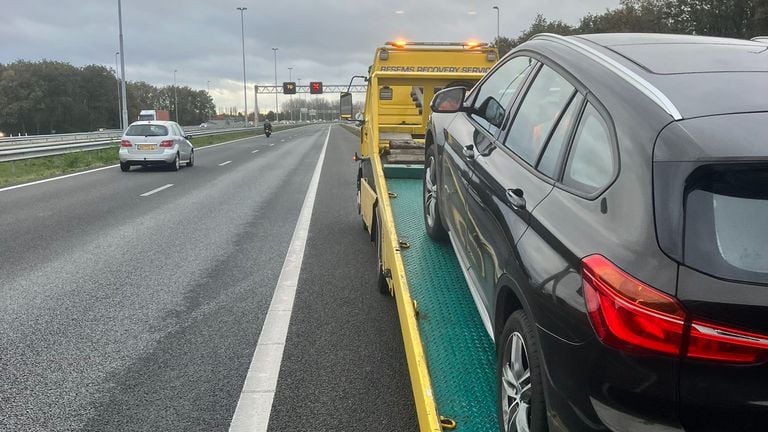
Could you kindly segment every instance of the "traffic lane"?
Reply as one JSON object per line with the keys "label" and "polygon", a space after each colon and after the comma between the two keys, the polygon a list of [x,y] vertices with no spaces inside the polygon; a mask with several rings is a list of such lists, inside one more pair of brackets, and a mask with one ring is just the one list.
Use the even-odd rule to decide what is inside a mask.
{"label": "traffic lane", "polygon": [[[121,173],[117,167],[67,178],[10,190],[0,191],[0,226],[5,227],[0,233],[0,272],[6,273],[24,274],[43,264],[50,256],[59,256],[112,225],[114,219],[137,219],[142,216],[144,203],[140,195],[167,184],[174,184],[169,190],[158,196],[169,197],[207,185],[223,175],[227,175],[232,167],[226,170],[221,170],[218,164],[229,159],[241,164],[257,156],[264,155],[250,153],[251,149],[268,149],[269,140],[291,131],[277,133],[268,139],[260,136],[237,141],[229,144],[200,148],[196,157],[196,166],[172,172],[159,168],[133,168],[129,173]],[[323,127],[302,127],[294,130],[294,141],[323,133]],[[78,221],[78,223],[56,224],[56,220]]]}
{"label": "traffic lane", "polygon": [[418,426],[396,308],[393,298],[379,295],[376,286],[376,252],[361,224],[355,205],[355,182],[357,166],[350,157],[358,149],[359,138],[336,126],[331,133],[309,232],[269,425],[270,431],[315,430],[417,430]]}
{"label": "traffic lane", "polygon": [[[131,217],[105,217],[111,223],[94,227],[80,242],[68,241],[69,249],[62,255],[49,255],[27,273],[0,273],[3,300],[0,304],[0,379],[0,430],[225,430],[231,419],[258,335],[322,141],[316,133],[242,162],[214,180],[185,194],[157,194],[136,203],[142,210]],[[82,223],[63,218],[63,211],[45,222],[61,229]]]}

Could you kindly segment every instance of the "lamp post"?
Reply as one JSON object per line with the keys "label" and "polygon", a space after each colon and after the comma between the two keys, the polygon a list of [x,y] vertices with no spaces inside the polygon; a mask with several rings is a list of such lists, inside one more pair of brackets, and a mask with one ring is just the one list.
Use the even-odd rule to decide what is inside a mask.
{"label": "lamp post", "polygon": [[[289,96],[291,104],[290,113],[290,120],[293,121],[293,111],[294,107],[292,103],[292,95]],[[292,71],[293,67],[288,67],[289,73],[289,82],[293,81],[292,80]]]}
{"label": "lamp post", "polygon": [[240,11],[241,15],[241,27],[242,49],[243,71],[244,100],[244,105],[245,127],[249,126],[248,125],[247,116],[248,116],[247,103],[247,96],[246,73],[245,53],[244,42],[244,11],[247,10],[247,7],[237,7],[236,9]]}
{"label": "lamp post", "polygon": [[[298,83],[297,88],[297,92],[299,88],[300,90],[302,78],[297,78]],[[299,115],[300,115],[299,122],[303,121],[302,120],[302,117],[301,108],[300,106]],[[303,106],[303,95],[300,99],[302,102],[301,106],[302,104]]]}
{"label": "lamp post", "polygon": [[175,112],[176,122],[179,123],[179,119],[178,108],[177,100],[176,79],[176,75],[177,71],[178,70],[174,69],[173,74],[174,97],[174,108]]}
{"label": "lamp post", "polygon": [[[207,89],[208,97],[210,97],[210,80],[208,80],[207,83]],[[209,123],[211,119],[211,114],[212,114],[210,110],[207,110],[209,115],[208,118]]]}
{"label": "lamp post", "polygon": [[[274,55],[274,63],[275,83],[275,87],[277,87],[277,62],[276,57],[278,49],[279,48],[272,48]],[[275,121],[277,122],[279,120],[278,95],[276,90],[275,95]]]}
{"label": "lamp post", "polygon": [[121,4],[121,0],[118,0],[119,35],[119,48],[121,68],[121,81],[122,107],[122,125],[128,125],[128,115],[126,89],[124,51],[123,42],[122,21]]}
{"label": "lamp post", "polygon": [[498,41],[500,37],[500,8],[497,6],[493,6],[493,9],[495,9],[497,13],[497,44],[499,43]]}
{"label": "lamp post", "polygon": [[118,125],[122,131],[124,129],[121,112],[121,93],[120,84],[121,82],[118,74],[119,66],[119,59],[118,57],[120,53],[119,51],[115,53],[115,57],[116,67],[115,72],[117,80],[117,96],[118,118]]}

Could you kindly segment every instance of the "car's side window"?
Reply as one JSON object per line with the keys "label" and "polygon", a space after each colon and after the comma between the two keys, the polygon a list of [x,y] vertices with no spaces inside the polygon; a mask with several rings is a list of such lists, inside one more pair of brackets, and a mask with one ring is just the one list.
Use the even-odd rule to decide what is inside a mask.
{"label": "car's side window", "polygon": [[617,168],[616,163],[615,150],[611,139],[610,128],[594,106],[587,104],[578,127],[576,131],[562,181],[563,184],[575,189],[590,194],[595,192],[606,186],[612,179]]}
{"label": "car's side window", "polygon": [[542,66],[539,72],[530,86],[518,110],[505,140],[503,144],[531,165],[535,165],[537,159],[548,136],[558,118],[575,91],[574,87],[560,75],[549,67]]}
{"label": "car's side window", "polygon": [[535,66],[535,61],[529,57],[522,56],[511,59],[497,69],[483,83],[480,88],[476,89],[477,95],[474,100],[472,118],[476,121],[486,130],[493,135],[497,134],[506,115],[506,111],[531,70]]}
{"label": "car's side window", "polygon": [[537,170],[550,178],[557,179],[559,171],[558,169],[559,163],[568,147],[569,140],[574,123],[577,121],[583,103],[584,97],[577,93],[570,102],[566,110],[560,118],[536,166]]}

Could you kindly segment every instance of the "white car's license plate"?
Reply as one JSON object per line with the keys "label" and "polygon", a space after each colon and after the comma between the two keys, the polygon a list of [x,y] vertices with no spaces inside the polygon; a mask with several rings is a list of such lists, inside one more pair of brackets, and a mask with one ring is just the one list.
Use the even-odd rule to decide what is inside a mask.
{"label": "white car's license plate", "polygon": [[157,148],[155,144],[138,144],[137,147],[138,150],[145,151],[152,151],[157,149],[155,148]]}

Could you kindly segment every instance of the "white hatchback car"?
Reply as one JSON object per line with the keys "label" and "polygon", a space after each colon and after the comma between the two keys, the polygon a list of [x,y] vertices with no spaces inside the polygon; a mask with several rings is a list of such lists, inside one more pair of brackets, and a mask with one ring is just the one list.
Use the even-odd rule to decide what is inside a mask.
{"label": "white hatchback car", "polygon": [[132,165],[148,166],[153,165],[165,165],[177,171],[184,162],[188,168],[194,165],[194,148],[190,142],[191,136],[185,135],[183,130],[176,122],[168,121],[138,121],[131,124],[125,131],[121,139],[119,154],[120,166],[123,172],[129,171]]}

